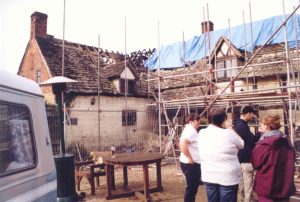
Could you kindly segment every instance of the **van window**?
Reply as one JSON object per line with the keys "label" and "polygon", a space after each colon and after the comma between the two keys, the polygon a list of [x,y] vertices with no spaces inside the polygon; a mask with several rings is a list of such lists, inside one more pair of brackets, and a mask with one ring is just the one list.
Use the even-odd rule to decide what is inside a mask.
{"label": "van window", "polygon": [[29,109],[24,105],[9,103],[0,101],[0,177],[6,175],[32,168],[36,165],[36,157],[34,140],[33,135],[31,115]]}

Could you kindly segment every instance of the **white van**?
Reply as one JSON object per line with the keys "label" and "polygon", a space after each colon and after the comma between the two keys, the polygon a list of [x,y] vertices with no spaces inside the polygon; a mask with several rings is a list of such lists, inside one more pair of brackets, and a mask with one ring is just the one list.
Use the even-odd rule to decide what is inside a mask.
{"label": "white van", "polygon": [[57,188],[56,171],[49,132],[44,99],[40,87],[33,81],[16,75],[11,73],[0,71],[0,201],[16,201],[25,202],[38,201],[51,202],[57,200]]}

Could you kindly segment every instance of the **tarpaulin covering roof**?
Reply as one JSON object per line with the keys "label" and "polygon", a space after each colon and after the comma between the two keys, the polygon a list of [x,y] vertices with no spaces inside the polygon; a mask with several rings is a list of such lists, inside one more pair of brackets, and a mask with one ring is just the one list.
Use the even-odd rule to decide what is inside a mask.
{"label": "tarpaulin covering roof", "polygon": [[[158,59],[159,54],[157,48],[155,51],[144,64],[148,69],[157,69],[159,65],[162,69],[182,67],[184,63],[196,61],[208,56],[208,33],[205,33],[199,36],[195,36],[185,42],[185,54],[183,54],[183,42],[177,42],[171,45],[161,46],[160,51],[160,62]],[[282,16],[276,16],[258,21],[252,23],[253,46],[252,47],[251,32],[251,23],[243,24],[230,28],[230,40],[234,46],[241,50],[252,51],[257,46],[263,45],[281,25],[284,20]],[[295,46],[296,33],[295,28],[295,24],[296,22],[297,37],[297,41],[299,41],[300,35],[300,15],[296,15],[296,18],[292,17],[288,20],[286,25],[287,35],[287,39],[290,47]],[[229,38],[229,29],[220,29],[222,30],[211,31],[209,34],[211,51],[221,36]],[[273,38],[268,44],[275,44],[285,42],[285,32],[282,28]],[[246,37],[246,46],[245,43],[245,35]]]}

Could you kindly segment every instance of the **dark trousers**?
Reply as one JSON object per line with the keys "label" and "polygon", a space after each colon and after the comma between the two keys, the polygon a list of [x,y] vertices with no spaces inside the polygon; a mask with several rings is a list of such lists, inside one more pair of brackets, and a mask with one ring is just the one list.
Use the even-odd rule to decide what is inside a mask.
{"label": "dark trousers", "polygon": [[237,202],[238,185],[225,186],[217,184],[205,182],[206,189],[207,193],[208,202]]}
{"label": "dark trousers", "polygon": [[201,172],[200,169],[200,164],[196,163],[192,164],[188,164],[180,162],[180,164],[182,171],[185,176],[186,180],[186,186],[184,198],[184,202],[195,202],[196,195],[198,190],[198,187],[200,183]]}

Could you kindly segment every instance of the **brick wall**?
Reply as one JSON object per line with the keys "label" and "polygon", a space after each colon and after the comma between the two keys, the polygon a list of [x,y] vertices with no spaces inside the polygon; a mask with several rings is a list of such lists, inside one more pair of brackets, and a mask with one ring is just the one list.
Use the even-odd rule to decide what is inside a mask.
{"label": "brick wall", "polygon": [[[18,74],[19,75],[30,79],[36,81],[36,74],[37,70],[40,70],[41,80],[42,83],[50,78],[47,66],[45,61],[42,56],[36,40],[34,39],[29,41],[26,52],[24,54],[22,62],[21,62]],[[53,91],[52,90],[51,86],[43,86],[42,89],[43,94],[51,93]]]}

